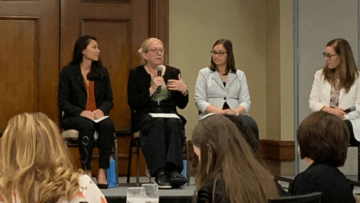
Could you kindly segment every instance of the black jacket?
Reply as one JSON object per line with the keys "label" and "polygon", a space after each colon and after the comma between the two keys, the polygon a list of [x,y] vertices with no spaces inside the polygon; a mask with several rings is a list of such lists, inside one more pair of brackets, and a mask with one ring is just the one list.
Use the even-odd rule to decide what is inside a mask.
{"label": "black jacket", "polygon": [[[81,72],[80,65],[70,65],[64,67],[61,72],[60,77],[58,91],[58,103],[60,110],[64,112],[64,118],[69,117],[75,117],[80,116],[82,111],[86,110],[87,97],[87,93],[84,80]],[[101,78],[97,78],[94,80],[95,84],[94,90],[95,96],[96,108],[103,111],[104,115],[108,115],[113,106],[113,95],[109,76],[108,71],[105,77]]]}
{"label": "black jacket", "polygon": [[319,164],[314,162],[303,172],[297,175],[291,185],[289,189],[291,196],[295,195],[299,195],[306,194],[314,192],[322,192],[321,203],[356,203],[353,194],[353,187],[351,184],[350,180],[347,179],[344,174],[335,167],[329,165],[323,164]]}
{"label": "black jacket", "polygon": [[[150,88],[151,76],[146,72],[145,67],[142,65],[130,70],[128,84],[128,102],[130,107],[132,111],[132,118],[133,124],[139,123],[143,117],[149,113],[174,113],[180,116],[185,126],[186,121],[184,117],[178,114],[176,107],[178,107],[182,109],[185,108],[188,102],[188,95],[184,96],[180,91],[170,91],[171,93],[170,99],[163,100],[159,103],[151,100],[149,89]],[[178,79],[178,74],[180,74],[180,70],[176,68],[170,66],[166,66],[166,70],[164,76],[165,83],[167,83],[169,79]]]}

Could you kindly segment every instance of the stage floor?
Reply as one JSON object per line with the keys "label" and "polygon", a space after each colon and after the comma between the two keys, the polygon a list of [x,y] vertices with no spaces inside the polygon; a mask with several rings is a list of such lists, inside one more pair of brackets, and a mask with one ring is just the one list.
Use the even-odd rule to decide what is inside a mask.
{"label": "stage floor", "polygon": [[[174,189],[159,189],[160,203],[191,203],[194,197],[196,188],[195,183],[195,178],[190,176],[190,186],[185,185],[180,188]],[[119,182],[120,186],[113,188],[109,188],[101,191],[105,196],[108,202],[109,203],[126,203],[126,195],[128,187],[136,187],[136,184],[126,185],[126,177],[119,177]],[[149,183],[149,177],[140,177],[140,183]],[[136,183],[136,177],[131,177],[130,183]],[[154,182],[154,178],[152,178],[151,182]],[[94,177],[94,181],[96,184],[96,180]]]}
{"label": "stage floor", "polygon": [[[160,199],[160,203],[192,203],[195,197],[195,192],[196,188],[195,183],[195,178],[190,176],[190,186],[185,185],[180,188],[174,189],[160,189],[159,191]],[[115,188],[110,188],[105,190],[101,190],[107,199],[108,203],[126,203],[126,195],[128,187],[136,187],[135,182],[136,184],[136,177],[131,177],[130,181],[131,185],[126,185],[126,177],[119,177],[119,184],[121,185]],[[140,177],[140,183],[149,183],[149,177]],[[360,187],[354,187],[353,193],[359,195],[360,193]],[[279,181],[280,185],[285,188],[288,188],[288,183]],[[348,178],[355,181],[357,180],[357,176],[346,176]],[[283,176],[289,178],[294,179],[294,176]],[[96,179],[93,177],[93,179],[96,184]],[[154,178],[152,178],[151,181],[154,182]]]}

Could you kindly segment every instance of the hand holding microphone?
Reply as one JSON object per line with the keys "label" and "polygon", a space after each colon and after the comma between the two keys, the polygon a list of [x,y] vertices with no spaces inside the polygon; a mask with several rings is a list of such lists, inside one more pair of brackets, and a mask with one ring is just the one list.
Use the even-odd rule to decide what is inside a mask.
{"label": "hand holding microphone", "polygon": [[353,106],[349,108],[344,110],[345,113],[349,113],[356,110],[356,108],[357,107]]}
{"label": "hand holding microphone", "polygon": [[[163,68],[164,65],[160,65],[158,66],[157,67],[158,73],[158,77],[156,78],[154,78],[154,82],[158,87],[157,88],[157,93],[160,93],[161,91],[161,85],[162,85],[164,81],[162,76],[162,72]],[[155,83],[155,79],[157,80],[156,83]],[[159,78],[160,76],[161,80]]]}
{"label": "hand holding microphone", "polygon": [[356,107],[354,106],[351,107],[346,109],[345,110],[341,108],[337,107],[333,107],[327,108],[329,109],[325,111],[328,111],[330,113],[340,117],[341,118],[343,118],[345,114],[349,113],[356,110]]}

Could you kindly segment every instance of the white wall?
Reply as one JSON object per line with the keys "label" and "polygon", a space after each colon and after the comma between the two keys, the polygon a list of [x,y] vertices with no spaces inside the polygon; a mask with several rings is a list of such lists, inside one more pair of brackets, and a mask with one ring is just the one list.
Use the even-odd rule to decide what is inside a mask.
{"label": "white wall", "polygon": [[266,72],[265,67],[266,60],[265,45],[265,0],[193,0],[170,0],[169,23],[169,65],[180,68],[183,78],[189,89],[190,100],[188,106],[179,112],[189,121],[185,126],[187,138],[191,138],[191,133],[198,121],[198,111],[195,105],[194,96],[196,78],[200,69],[210,65],[210,51],[214,42],[220,38],[226,38],[232,40],[234,52],[236,67],[246,72],[251,97],[252,105],[249,114],[255,118],[259,125],[260,129],[260,136],[262,139],[266,138],[265,101],[266,103],[265,81]]}
{"label": "white wall", "polygon": [[[299,62],[299,113],[298,117],[300,122],[311,113],[308,103],[309,96],[315,71],[322,68],[325,64],[322,54],[325,50],[326,43],[335,38],[344,38],[351,44],[356,63],[358,59],[358,28],[358,0],[348,0],[344,1],[334,0],[298,0],[299,6],[299,51],[300,55]],[[347,174],[357,174],[357,150],[354,148],[350,148],[345,166],[342,170]],[[301,161],[300,168],[301,171],[307,167],[304,161]]]}

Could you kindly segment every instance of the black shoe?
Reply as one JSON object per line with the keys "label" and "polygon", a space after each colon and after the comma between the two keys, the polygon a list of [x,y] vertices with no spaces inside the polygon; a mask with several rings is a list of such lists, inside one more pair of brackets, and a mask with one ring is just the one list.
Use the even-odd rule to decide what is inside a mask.
{"label": "black shoe", "polygon": [[98,188],[103,189],[108,189],[108,184],[97,184]]}
{"label": "black shoe", "polygon": [[[97,184],[98,188],[103,189],[108,189],[108,184],[98,184],[100,183]],[[98,178],[96,178],[97,180],[98,183]]]}
{"label": "black shoe", "polygon": [[177,171],[174,171],[170,173],[168,177],[169,182],[173,188],[177,188],[183,185],[187,182],[187,179],[183,176]]}
{"label": "black shoe", "polygon": [[171,189],[171,185],[168,180],[166,173],[167,172],[163,169],[160,169],[157,173],[155,179],[156,184],[157,184],[160,189]]}

